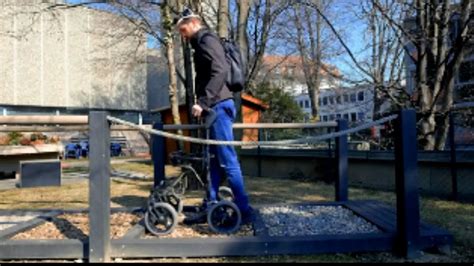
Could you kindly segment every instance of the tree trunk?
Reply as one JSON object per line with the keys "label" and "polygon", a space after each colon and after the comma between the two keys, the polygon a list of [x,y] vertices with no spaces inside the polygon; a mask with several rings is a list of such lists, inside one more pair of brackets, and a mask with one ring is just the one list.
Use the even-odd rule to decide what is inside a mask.
{"label": "tree trunk", "polygon": [[[247,70],[248,54],[249,47],[248,46],[248,40],[247,29],[250,7],[250,0],[241,0],[239,3],[239,17],[238,22],[237,39],[238,43],[242,56],[242,63],[243,61],[245,67],[244,68],[245,72]],[[245,73],[246,77],[247,73]]]}
{"label": "tree trunk", "polygon": [[[179,125],[181,124],[179,109],[179,102],[177,81],[176,70],[176,66],[175,62],[174,51],[173,28],[169,2],[165,1],[162,6],[163,24],[164,33],[166,37],[164,38],[165,44],[166,54],[168,61],[169,84],[168,88],[169,92],[169,97],[173,119],[174,124]],[[183,150],[184,146],[183,141],[178,141],[178,149]],[[178,134],[182,135],[182,131],[179,129]]]}
{"label": "tree trunk", "polygon": [[[238,3],[239,5],[239,13],[237,29],[237,40],[241,53],[241,60],[243,64],[244,71],[247,71],[248,49],[248,38],[246,28],[247,30],[248,19],[250,8],[250,0],[243,0]],[[243,122],[242,111],[242,103],[241,92],[234,92],[234,97],[235,105],[237,113],[235,121],[238,122]],[[242,131],[235,131],[235,138],[238,140],[242,139]],[[244,72],[244,77],[248,73]],[[243,89],[246,90],[246,88]]]}
{"label": "tree trunk", "polygon": [[[448,114],[453,103],[454,83],[455,76],[458,72],[459,66],[463,59],[464,51],[469,41],[468,33],[470,17],[472,13],[472,1],[468,0],[462,0],[459,9],[461,13],[459,17],[460,33],[451,44],[448,40],[449,34],[449,23],[453,23],[453,13],[455,9],[451,4],[451,1],[432,2],[428,5],[426,0],[416,0],[417,16],[417,26],[420,32],[416,42],[418,50],[419,61],[417,65],[418,81],[418,85],[420,94],[421,124],[422,147],[426,150],[442,150],[446,141],[448,129]],[[435,121],[435,115],[439,116]]]}
{"label": "tree trunk", "polygon": [[[319,112],[319,93],[321,81],[322,57],[322,25],[323,21],[319,15],[316,15],[316,24],[315,22],[316,29],[313,29],[312,19],[312,15],[308,7],[303,7],[304,10],[300,10],[301,6],[296,5],[294,15],[294,21],[297,35],[296,38],[299,54],[302,61],[303,72],[306,80],[307,90],[311,103],[311,112],[313,119],[317,119]],[[309,45],[304,41],[309,37]],[[299,11],[303,12],[303,16],[300,17]],[[301,17],[306,21],[301,21],[300,18]]]}
{"label": "tree trunk", "polygon": [[436,124],[434,115],[431,109],[432,97],[428,82],[428,58],[427,54],[428,50],[427,44],[428,40],[426,14],[424,0],[416,0],[417,15],[416,19],[417,29],[419,29],[418,37],[421,41],[417,44],[418,52],[418,62],[417,67],[418,89],[420,97],[419,105],[422,113],[420,133],[422,138],[420,142],[424,150],[433,150],[435,142],[434,136],[434,132]]}
{"label": "tree trunk", "polygon": [[271,6],[273,1],[265,1],[264,6],[263,19],[261,16],[262,1],[255,1],[255,15],[262,23],[260,29],[255,22],[253,29],[253,38],[255,53],[251,59],[249,54],[247,77],[247,87],[253,87],[255,86],[254,82],[257,76],[259,70],[262,64],[263,58],[265,54],[266,48],[269,38],[269,32],[272,25],[272,17]]}
{"label": "tree trunk", "polygon": [[229,0],[219,0],[218,21],[218,28],[217,26],[218,36],[221,38],[227,38],[228,36],[228,26],[229,4]]}

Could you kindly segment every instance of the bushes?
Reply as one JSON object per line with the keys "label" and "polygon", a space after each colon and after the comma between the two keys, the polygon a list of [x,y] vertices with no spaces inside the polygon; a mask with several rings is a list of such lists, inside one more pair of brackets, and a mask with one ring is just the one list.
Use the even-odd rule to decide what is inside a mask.
{"label": "bushes", "polygon": [[0,136],[0,146],[13,145],[36,145],[54,143],[58,143],[60,140],[58,136],[55,136],[49,137],[41,133],[33,133],[28,136],[23,134],[19,132],[11,132],[6,135]]}
{"label": "bushes", "polygon": [[18,132],[10,132],[9,134],[8,132],[8,136],[9,142],[8,140],[8,145],[20,145],[20,141],[23,136],[24,135]]}

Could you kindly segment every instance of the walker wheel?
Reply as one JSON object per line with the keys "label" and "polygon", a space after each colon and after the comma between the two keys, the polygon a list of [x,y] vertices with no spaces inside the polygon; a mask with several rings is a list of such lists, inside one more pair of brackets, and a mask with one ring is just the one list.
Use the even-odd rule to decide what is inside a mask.
{"label": "walker wheel", "polygon": [[236,232],[240,228],[241,220],[241,214],[237,206],[233,203],[229,201],[223,200],[211,206],[208,212],[207,217],[208,224],[211,230],[216,233],[225,234],[231,234]]}
{"label": "walker wheel", "polygon": [[148,210],[145,214],[145,224],[148,231],[154,235],[159,236],[165,235],[171,233],[174,229],[178,223],[177,214],[176,210],[170,204],[162,202],[152,204],[148,209]]}
{"label": "walker wheel", "polygon": [[234,195],[232,191],[229,187],[224,186],[220,186],[218,192],[219,200],[223,200],[232,202],[233,200],[234,202]]}

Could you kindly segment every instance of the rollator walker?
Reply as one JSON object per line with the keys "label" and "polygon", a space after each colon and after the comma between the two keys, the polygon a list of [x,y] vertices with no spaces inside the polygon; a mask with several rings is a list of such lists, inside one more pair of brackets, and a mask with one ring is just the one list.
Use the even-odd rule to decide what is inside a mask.
{"label": "rollator walker", "polygon": [[[202,187],[206,188],[204,199],[207,199],[211,187],[210,166],[211,157],[209,144],[205,144],[201,155],[197,154],[186,154],[182,151],[174,152],[170,154],[173,165],[181,167],[181,172],[179,176],[175,177],[166,178],[151,190],[147,203],[145,218],[145,225],[148,231],[154,235],[159,236],[166,235],[172,233],[178,224],[178,214],[183,213],[184,206],[183,202],[188,186],[189,178],[196,178]],[[188,212],[206,212],[207,223],[211,232],[222,234],[231,234],[236,232],[240,227],[242,219],[242,215],[237,205],[233,202],[234,198],[232,191],[229,187],[221,186],[218,192],[218,202],[207,202],[204,207],[185,206]],[[211,109],[203,110],[204,122],[205,138],[210,140],[210,128],[216,118],[216,113]],[[204,183],[196,170],[197,168],[205,171],[206,181]]]}

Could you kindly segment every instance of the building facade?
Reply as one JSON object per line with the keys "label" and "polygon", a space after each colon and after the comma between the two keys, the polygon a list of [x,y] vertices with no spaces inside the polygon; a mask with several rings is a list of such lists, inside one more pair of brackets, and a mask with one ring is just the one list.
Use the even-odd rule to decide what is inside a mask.
{"label": "building facade", "polygon": [[[286,92],[295,97],[302,94],[307,93],[306,79],[303,70],[302,58],[298,56],[288,56],[268,55],[263,57],[262,67],[258,76],[258,82],[268,82],[274,86],[282,89]],[[338,70],[333,66],[325,65],[325,69],[328,69],[331,73],[322,69],[320,73],[321,77],[321,81],[320,88],[321,90],[334,87],[338,87],[340,84],[340,79],[337,78],[340,74]]]}
{"label": "building facade", "polygon": [[[344,119],[350,122],[367,121],[371,121],[373,117],[374,102],[373,87],[368,85],[360,86],[336,88],[331,88],[320,90],[319,104],[319,116],[317,120],[326,122],[329,121],[334,121],[338,119]],[[310,117],[311,113],[311,105],[310,98],[306,92],[295,97],[295,100],[302,110]]]}
{"label": "building facade", "polygon": [[52,1],[33,0],[29,1],[20,1],[4,0],[0,5],[0,74],[2,78],[0,82],[0,107],[4,115],[18,113],[79,113],[94,109],[105,109],[125,114],[129,113],[136,114],[148,108],[146,82],[147,76],[146,57],[147,51],[146,36],[125,18],[109,12],[85,7],[78,7],[66,9],[47,9]]}

